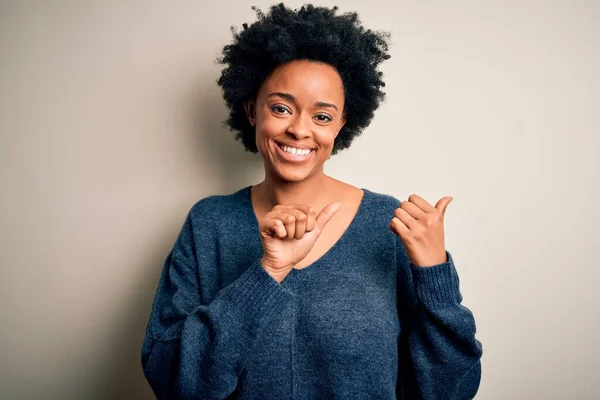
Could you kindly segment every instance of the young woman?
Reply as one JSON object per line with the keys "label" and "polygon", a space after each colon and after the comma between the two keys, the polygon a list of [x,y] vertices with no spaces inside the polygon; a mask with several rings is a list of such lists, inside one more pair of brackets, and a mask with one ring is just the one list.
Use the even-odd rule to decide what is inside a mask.
{"label": "young woman", "polygon": [[475,337],[476,325],[472,313],[461,304],[458,274],[444,244],[443,219],[451,197],[443,197],[434,206],[415,194],[401,202],[391,196],[356,187],[326,175],[323,166],[331,155],[350,146],[353,139],[369,124],[384,94],[379,64],[387,58],[387,36],[363,28],[356,13],[339,14],[336,9],[306,6],[296,11],[279,4],[264,14],[257,10],[258,21],[235,34],[233,43],[225,47],[220,62],[225,66],[219,80],[230,114],[228,123],[247,150],[261,155],[264,162],[265,180],[231,194],[203,198],[191,210],[164,266],[142,348],[142,363],[145,374],[158,399],[418,399],[472,399],[479,388],[481,344]]}

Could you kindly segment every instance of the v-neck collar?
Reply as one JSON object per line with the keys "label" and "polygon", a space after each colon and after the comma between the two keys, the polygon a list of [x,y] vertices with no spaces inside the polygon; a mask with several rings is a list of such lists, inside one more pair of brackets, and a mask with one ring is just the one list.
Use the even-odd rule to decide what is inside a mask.
{"label": "v-neck collar", "polygon": [[[365,204],[370,198],[371,192],[365,188],[361,188],[363,191],[363,195],[358,208],[352,220],[344,232],[336,242],[319,258],[310,264],[300,269],[294,269],[289,273],[299,274],[306,273],[305,270],[311,270],[315,266],[327,260],[334,251],[341,246],[348,240],[347,237],[350,236],[363,216],[365,208]],[[247,210],[251,215],[256,233],[259,229],[259,224],[258,219],[254,210],[251,198],[251,191],[252,185],[242,189],[245,206]]]}

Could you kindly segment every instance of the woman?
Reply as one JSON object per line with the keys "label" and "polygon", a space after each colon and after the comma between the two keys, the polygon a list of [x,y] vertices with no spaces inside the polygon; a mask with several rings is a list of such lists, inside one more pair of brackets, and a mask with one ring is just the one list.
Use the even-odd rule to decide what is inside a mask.
{"label": "woman", "polygon": [[178,238],[165,263],[142,348],[142,362],[145,375],[159,399],[395,399],[471,399],[479,387],[481,344],[475,338],[475,323],[471,312],[461,305],[458,277],[450,254],[444,248],[443,216],[451,198],[446,196],[434,206],[415,194],[403,203],[390,196],[358,188],[325,175],[322,168],[330,155],[347,147],[369,123],[384,94],[382,76],[376,67],[388,57],[386,36],[362,28],[355,13],[340,15],[333,9],[306,6],[295,12],[281,5],[272,7],[267,15],[257,10],[258,21],[235,35],[234,43],[225,47],[220,62],[225,65],[219,83],[230,111],[229,124],[246,149],[264,158],[265,181],[230,194],[205,198],[191,209]]}

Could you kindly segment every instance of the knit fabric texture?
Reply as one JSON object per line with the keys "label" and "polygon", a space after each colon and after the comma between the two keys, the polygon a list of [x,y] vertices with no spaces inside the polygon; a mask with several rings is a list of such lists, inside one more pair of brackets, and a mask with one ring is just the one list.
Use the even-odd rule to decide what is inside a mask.
{"label": "knit fabric texture", "polygon": [[476,329],[473,313],[462,304],[458,275],[450,252],[445,263],[429,267],[411,265],[402,241],[388,227],[400,201],[392,196],[363,189],[364,195],[356,215],[343,235],[327,253],[306,268],[294,270],[279,284],[261,266],[262,246],[248,186],[231,194],[205,197],[193,206],[171,251],[166,259],[153,304],[141,352],[141,361],[145,376],[158,399],[434,399],[473,399],[480,385],[482,345],[475,337]]}

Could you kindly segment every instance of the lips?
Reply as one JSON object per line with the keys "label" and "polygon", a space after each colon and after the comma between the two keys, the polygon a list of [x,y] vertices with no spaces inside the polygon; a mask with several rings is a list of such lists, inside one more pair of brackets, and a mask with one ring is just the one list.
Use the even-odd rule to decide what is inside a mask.
{"label": "lips", "polygon": [[300,148],[276,143],[277,152],[283,160],[290,162],[299,163],[303,162],[311,158],[315,152],[315,149]]}
{"label": "lips", "polygon": [[315,148],[304,145],[300,145],[295,143],[289,143],[275,142],[275,143],[283,148],[284,147],[288,147],[303,150],[312,150]]}

